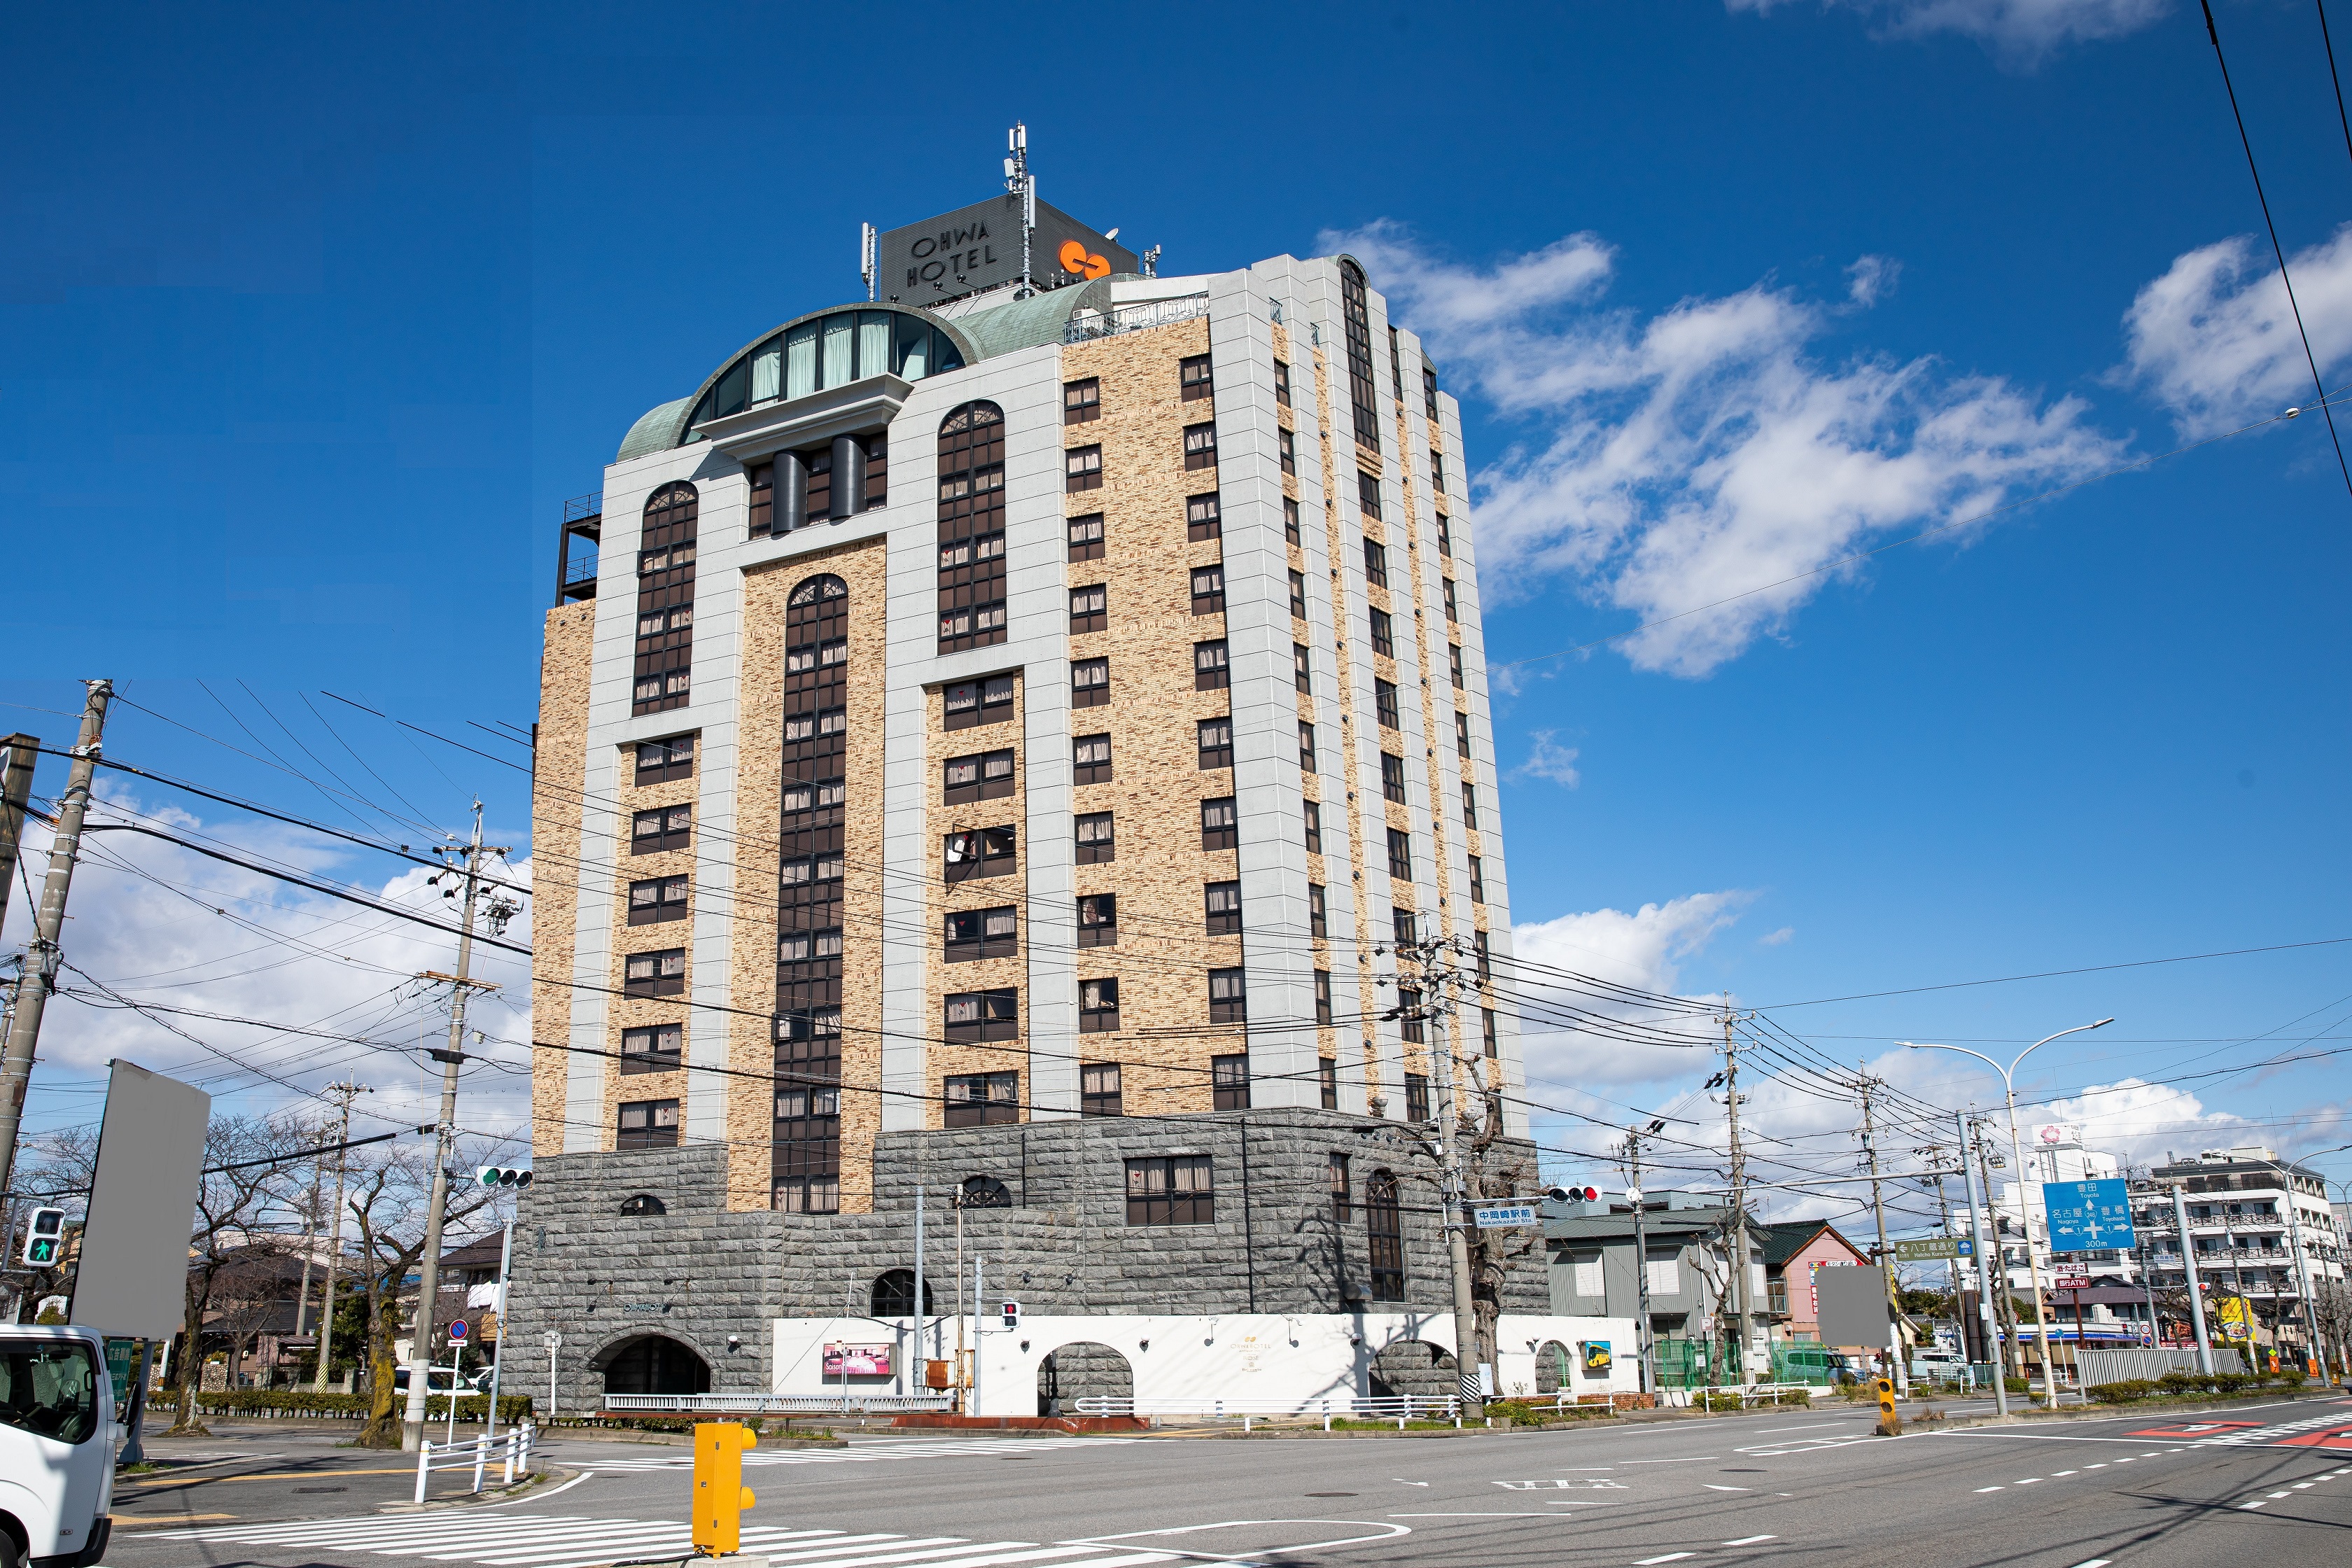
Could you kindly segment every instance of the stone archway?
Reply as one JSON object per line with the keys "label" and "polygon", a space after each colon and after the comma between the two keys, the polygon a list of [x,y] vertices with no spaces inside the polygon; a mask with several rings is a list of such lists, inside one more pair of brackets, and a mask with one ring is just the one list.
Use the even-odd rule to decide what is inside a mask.
{"label": "stone archway", "polygon": [[681,1342],[658,1334],[644,1334],[624,1341],[604,1352],[593,1363],[603,1374],[605,1394],[677,1394],[709,1393],[711,1370],[701,1355]]}
{"label": "stone archway", "polygon": [[1535,1392],[1540,1395],[1552,1395],[1572,1388],[1572,1369],[1576,1364],[1567,1345],[1555,1339],[1542,1343],[1536,1352]]}
{"label": "stone archway", "polygon": [[1442,1399],[1457,1396],[1458,1389],[1453,1352],[1429,1341],[1397,1340],[1382,1347],[1372,1358],[1370,1372],[1371,1393],[1376,1398],[1409,1395],[1417,1398]]}
{"label": "stone archway", "polygon": [[1127,1357],[1118,1350],[1099,1342],[1080,1341],[1060,1345],[1040,1361],[1037,1372],[1038,1415],[1042,1416],[1079,1415],[1076,1401],[1082,1397],[1133,1398],[1134,1389],[1132,1368]]}

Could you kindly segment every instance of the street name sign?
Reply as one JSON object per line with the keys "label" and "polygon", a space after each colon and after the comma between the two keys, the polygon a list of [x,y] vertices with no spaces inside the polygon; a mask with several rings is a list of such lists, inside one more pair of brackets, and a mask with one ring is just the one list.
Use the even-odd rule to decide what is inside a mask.
{"label": "street name sign", "polygon": [[1898,1263],[1969,1258],[1974,1258],[1972,1237],[1933,1237],[1915,1239],[1897,1239],[1893,1244],[1894,1257]]}
{"label": "street name sign", "polygon": [[2132,1248],[2136,1243],[2126,1182],[2120,1179],[2041,1184],[2053,1253],[2060,1253]]}
{"label": "street name sign", "polygon": [[1531,1204],[1516,1204],[1505,1205],[1491,1205],[1474,1208],[1471,1215],[1477,1228],[1498,1228],[1538,1224],[1539,1215],[1537,1206]]}

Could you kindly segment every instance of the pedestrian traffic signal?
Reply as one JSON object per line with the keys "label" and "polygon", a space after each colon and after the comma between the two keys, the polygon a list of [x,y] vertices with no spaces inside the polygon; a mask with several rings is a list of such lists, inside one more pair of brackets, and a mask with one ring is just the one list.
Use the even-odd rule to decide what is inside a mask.
{"label": "pedestrian traffic signal", "polygon": [[740,1512],[756,1505],[755,1494],[741,1484],[742,1452],[756,1447],[756,1435],[740,1423],[706,1421],[694,1426],[691,1542],[698,1554],[718,1557],[740,1552]]}
{"label": "pedestrian traffic signal", "polygon": [[478,1170],[478,1179],[484,1188],[518,1187],[529,1185],[532,1179],[532,1172],[528,1169],[486,1165]]}
{"label": "pedestrian traffic signal", "polygon": [[37,1267],[53,1267],[61,1260],[67,1212],[61,1208],[47,1206],[34,1209],[21,1257],[23,1264]]}
{"label": "pedestrian traffic signal", "polygon": [[1007,1330],[1018,1329],[1022,1308],[1019,1300],[1006,1300],[1002,1302],[1001,1308],[1003,1327]]}

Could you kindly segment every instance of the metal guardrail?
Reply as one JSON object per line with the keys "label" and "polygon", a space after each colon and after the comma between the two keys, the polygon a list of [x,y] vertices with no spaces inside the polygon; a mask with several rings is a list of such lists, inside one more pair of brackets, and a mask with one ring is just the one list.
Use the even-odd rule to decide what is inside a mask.
{"label": "metal guardrail", "polygon": [[897,1394],[782,1394],[743,1391],[689,1394],[606,1394],[602,1403],[606,1413],[614,1415],[719,1414],[795,1415],[800,1414],[898,1414],[946,1411],[952,1407],[952,1394],[945,1392]]}
{"label": "metal guardrail", "polygon": [[511,1485],[518,1474],[528,1475],[537,1428],[529,1425],[508,1432],[502,1438],[484,1436],[443,1445],[439,1449],[427,1438],[419,1447],[414,1502],[420,1505],[425,1502],[429,1474],[435,1470],[473,1468],[471,1493],[482,1491],[486,1469],[496,1454],[502,1468],[502,1485]]}
{"label": "metal guardrail", "polygon": [[570,499],[564,502],[564,522],[569,523],[602,515],[602,492],[593,492],[588,494]]}
{"label": "metal guardrail", "polygon": [[1138,1400],[1132,1397],[1083,1396],[1071,1402],[1081,1415],[1189,1415],[1217,1419],[1241,1419],[1248,1430],[1255,1419],[1279,1416],[1319,1418],[1328,1431],[1334,1418],[1370,1417],[1396,1420],[1401,1430],[1411,1418],[1444,1418],[1461,1424],[1461,1405],[1457,1397],[1396,1396],[1345,1397],[1296,1400]]}
{"label": "metal guardrail", "polygon": [[1205,294],[1115,307],[1108,311],[1082,309],[1073,312],[1066,323],[1065,343],[1075,344],[1098,338],[1192,320],[1209,314],[1209,302]]}

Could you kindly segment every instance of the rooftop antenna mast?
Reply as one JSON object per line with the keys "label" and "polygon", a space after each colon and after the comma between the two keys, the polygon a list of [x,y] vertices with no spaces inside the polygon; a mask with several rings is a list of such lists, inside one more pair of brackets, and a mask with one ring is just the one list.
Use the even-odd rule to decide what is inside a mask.
{"label": "rooftop antenna mast", "polygon": [[1014,298],[1026,298],[1036,292],[1032,282],[1031,237],[1036,223],[1036,198],[1034,178],[1027,164],[1025,123],[1018,122],[1008,132],[1008,156],[1004,159],[1005,187],[1008,193],[1020,196],[1022,203],[1022,268]]}
{"label": "rooftop antenna mast", "polygon": [[878,268],[878,232],[871,223],[862,223],[861,227],[861,273],[866,287],[869,303],[876,300]]}

